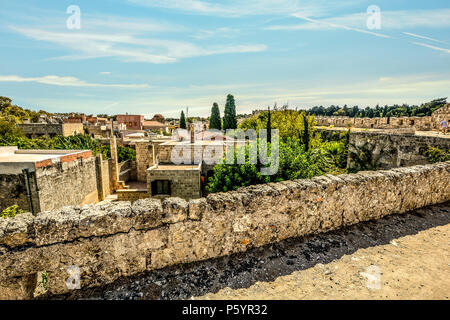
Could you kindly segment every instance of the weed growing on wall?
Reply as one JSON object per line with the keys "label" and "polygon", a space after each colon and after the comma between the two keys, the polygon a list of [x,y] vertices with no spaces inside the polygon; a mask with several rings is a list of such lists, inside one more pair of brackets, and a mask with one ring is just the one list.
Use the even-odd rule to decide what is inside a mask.
{"label": "weed growing on wall", "polygon": [[19,209],[18,205],[13,205],[1,211],[0,216],[0,218],[9,218],[14,217],[18,214],[20,214],[24,212],[23,210]]}

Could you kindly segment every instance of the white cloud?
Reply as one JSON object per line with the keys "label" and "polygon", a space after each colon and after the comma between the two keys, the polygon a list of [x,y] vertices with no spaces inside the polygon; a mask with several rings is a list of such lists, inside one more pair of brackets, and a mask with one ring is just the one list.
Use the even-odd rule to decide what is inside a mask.
{"label": "white cloud", "polygon": [[227,17],[253,16],[256,15],[287,15],[296,12],[301,12],[305,15],[310,16],[321,16],[335,7],[341,7],[346,5],[339,1],[310,0],[227,0],[220,2],[208,0],[130,0],[128,1],[135,4],[151,7],[163,8],[191,14],[220,16]]}
{"label": "white cloud", "polygon": [[109,75],[112,73],[110,72],[101,72],[98,74],[105,75]]}
{"label": "white cloud", "polygon": [[450,53],[450,49],[443,48],[427,44],[418,42],[410,42],[416,45],[428,48],[439,51],[447,53]]}
{"label": "white cloud", "polygon": [[[414,28],[446,28],[450,27],[450,9],[438,9],[434,10],[413,10],[385,11],[381,10],[381,30]],[[334,25],[347,26],[345,27],[367,29],[366,24],[368,16],[365,11],[360,13],[350,14],[341,16],[325,18],[318,20],[311,21],[308,23],[289,25],[276,25],[267,27],[268,30],[330,30],[334,28]],[[309,17],[300,12],[293,15],[300,18]]]}
{"label": "white cloud", "polygon": [[215,46],[201,47],[185,41],[165,40],[154,38],[146,38],[124,33],[109,34],[101,33],[71,32],[55,32],[32,28],[10,27],[14,30],[32,39],[49,42],[63,46],[76,52],[75,54],[56,58],[58,59],[74,60],[75,59],[87,59],[105,57],[114,57],[126,62],[145,62],[158,64],[175,62],[179,59],[185,58],[220,54],[257,52],[264,51],[268,48],[264,44],[246,45],[232,45],[216,47]]}
{"label": "white cloud", "polygon": [[225,27],[221,27],[213,30],[201,30],[196,33],[193,37],[194,38],[201,40],[212,38],[233,38],[239,35],[241,30],[232,28]]}
{"label": "white cloud", "polygon": [[378,37],[387,38],[391,38],[390,36],[376,32],[368,31],[368,30],[351,27],[346,25],[333,23],[325,19],[320,20],[308,18],[297,13],[292,16],[308,21],[317,25],[321,25],[326,27],[327,28],[337,29],[341,29],[363,33],[373,35]]}
{"label": "white cloud", "polygon": [[108,84],[90,83],[79,79],[75,77],[65,76],[61,76],[51,75],[39,77],[23,77],[15,75],[0,75],[0,82],[17,82],[21,83],[32,82],[50,85],[70,87],[96,87],[119,88],[150,88],[149,84]]}
{"label": "white cloud", "polygon": [[408,32],[403,32],[403,34],[418,38],[435,42],[442,43],[446,43],[448,42],[444,41],[439,40],[426,36],[416,34]]}

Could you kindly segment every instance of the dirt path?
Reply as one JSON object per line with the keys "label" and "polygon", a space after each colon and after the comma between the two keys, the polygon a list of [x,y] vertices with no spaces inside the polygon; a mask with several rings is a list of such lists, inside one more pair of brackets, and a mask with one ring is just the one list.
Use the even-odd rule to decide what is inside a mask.
{"label": "dirt path", "polygon": [[[274,282],[257,282],[248,288],[233,290],[229,288],[222,289],[216,294],[207,294],[195,299],[449,299],[450,293],[450,224],[419,232],[418,234],[403,237],[393,240],[389,244],[360,249],[350,255],[346,255],[328,264],[318,264],[311,268],[299,271],[295,271],[289,275],[278,277]],[[369,283],[370,290],[367,285],[369,278],[373,280],[381,280]]]}

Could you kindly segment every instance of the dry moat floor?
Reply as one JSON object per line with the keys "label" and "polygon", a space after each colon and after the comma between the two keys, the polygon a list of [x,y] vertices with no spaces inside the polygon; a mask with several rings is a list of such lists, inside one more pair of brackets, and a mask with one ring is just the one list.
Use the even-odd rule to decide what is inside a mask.
{"label": "dry moat floor", "polygon": [[[450,293],[450,203],[421,209],[402,215],[396,215],[323,234],[297,239],[291,239],[269,246],[253,249],[246,253],[193,264],[164,269],[126,279],[122,279],[111,285],[101,288],[81,290],[68,296],[52,297],[59,299],[237,299],[449,299]],[[368,279],[376,280],[368,285]]]}

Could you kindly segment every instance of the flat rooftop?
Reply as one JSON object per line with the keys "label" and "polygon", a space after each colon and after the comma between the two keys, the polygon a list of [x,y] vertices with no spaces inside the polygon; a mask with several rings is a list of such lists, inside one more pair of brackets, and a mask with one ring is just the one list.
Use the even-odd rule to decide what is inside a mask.
{"label": "flat rooftop", "polygon": [[[32,149],[31,151],[26,153],[21,152],[15,153],[7,153],[3,154],[0,150],[0,163],[13,162],[39,162],[45,160],[54,159],[59,158],[65,155],[69,155],[74,153],[68,151],[63,153],[54,154],[48,153],[34,153]],[[27,151],[25,150],[18,150],[21,151]]]}
{"label": "flat rooftop", "polygon": [[0,173],[11,173],[20,171],[25,168],[30,168],[28,169],[47,167],[60,162],[71,162],[80,158],[86,159],[92,157],[92,152],[89,150],[20,150],[16,147],[0,147]]}

